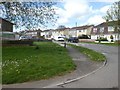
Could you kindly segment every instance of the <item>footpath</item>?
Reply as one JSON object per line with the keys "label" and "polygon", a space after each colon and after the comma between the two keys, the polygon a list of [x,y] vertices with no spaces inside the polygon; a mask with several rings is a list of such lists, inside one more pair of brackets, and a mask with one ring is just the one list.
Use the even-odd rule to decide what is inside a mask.
{"label": "footpath", "polygon": [[[72,58],[72,59],[76,65],[76,70],[63,76],[57,76],[53,78],[47,80],[43,80],[30,82],[21,83],[17,84],[4,85],[1,87],[6,88],[32,88],[29,90],[34,90],[38,88],[64,88],[64,85],[68,83],[71,83],[77,80],[84,78],[90,74],[93,74],[90,72],[93,72],[99,68],[104,64],[102,63],[89,60],[88,56],[87,58],[84,54],[82,54],[76,49],[69,46],[66,46],[66,47],[68,50],[69,54]],[[64,44],[58,43],[59,44],[62,46],[64,46]]]}

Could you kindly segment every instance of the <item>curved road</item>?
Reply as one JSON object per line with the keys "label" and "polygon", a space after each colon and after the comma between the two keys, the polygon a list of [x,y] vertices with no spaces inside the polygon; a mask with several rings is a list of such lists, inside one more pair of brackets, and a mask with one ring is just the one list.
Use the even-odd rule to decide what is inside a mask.
{"label": "curved road", "polygon": [[75,82],[74,82],[67,84],[64,85],[64,88],[118,88],[118,47],[109,46],[94,44],[84,44],[78,43],[77,45],[83,46],[94,50],[102,53],[106,56],[107,60],[107,65],[95,73],[91,75],[90,75],[87,77],[82,79]]}

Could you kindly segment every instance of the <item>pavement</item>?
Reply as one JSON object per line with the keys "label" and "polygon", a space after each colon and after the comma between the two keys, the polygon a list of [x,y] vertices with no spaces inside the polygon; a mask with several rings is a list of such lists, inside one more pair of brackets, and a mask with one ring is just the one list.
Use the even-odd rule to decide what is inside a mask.
{"label": "pavement", "polygon": [[[82,54],[76,49],[73,48],[69,46],[65,47],[68,49],[69,54],[72,58],[72,59],[76,65],[76,70],[63,76],[57,76],[53,78],[47,79],[49,80],[44,80],[29,82],[14,84],[4,85],[1,87],[6,88],[31,88],[31,90],[37,90],[37,88],[64,88],[65,84],[66,86],[67,84],[69,89],[69,84],[75,83],[76,81],[80,81],[79,80],[84,78],[92,74],[93,74],[103,67],[104,63],[97,62],[89,60],[89,58]],[[58,43],[59,44],[62,46],[64,46],[64,44]]]}

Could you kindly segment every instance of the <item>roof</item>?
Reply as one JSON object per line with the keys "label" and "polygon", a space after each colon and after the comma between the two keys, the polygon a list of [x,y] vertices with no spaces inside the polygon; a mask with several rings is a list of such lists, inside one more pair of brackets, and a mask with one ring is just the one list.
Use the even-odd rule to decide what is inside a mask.
{"label": "roof", "polygon": [[69,29],[71,28],[62,28],[58,29],[55,30],[62,30]]}
{"label": "roof", "polygon": [[13,23],[8,20],[4,19],[0,17],[0,19],[10,23],[14,25],[16,24]]}
{"label": "roof", "polygon": [[37,30],[28,30],[25,32],[38,32],[41,31],[39,32],[43,31],[39,29]]}
{"label": "roof", "polygon": [[108,22],[104,22],[94,27],[98,27],[109,26],[117,26],[118,25],[118,21],[110,21]]}
{"label": "roof", "polygon": [[86,25],[84,26],[74,27],[70,29],[74,29],[81,30],[86,29],[94,25]]}

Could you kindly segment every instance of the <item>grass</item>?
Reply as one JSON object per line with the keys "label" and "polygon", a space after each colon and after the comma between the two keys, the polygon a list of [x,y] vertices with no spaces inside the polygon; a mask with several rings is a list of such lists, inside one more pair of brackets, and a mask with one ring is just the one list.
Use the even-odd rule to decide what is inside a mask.
{"label": "grass", "polygon": [[82,53],[86,55],[91,59],[89,60],[97,61],[102,62],[100,61],[105,61],[106,59],[106,57],[102,54],[98,52],[92,50],[81,46],[79,46],[68,44],[71,46],[77,49]]}
{"label": "grass", "polygon": [[101,43],[89,42],[81,42],[79,43],[83,43],[96,44],[100,44],[110,46],[120,46],[120,44],[116,43]]}
{"label": "grass", "polygon": [[46,79],[50,78],[54,76],[63,75],[75,69],[75,66],[71,58],[70,58],[66,49],[58,45],[51,42],[35,42],[34,44],[38,46],[19,46],[3,47],[2,55],[2,83],[5,84],[22,83],[22,82],[33,81],[37,80]]}

